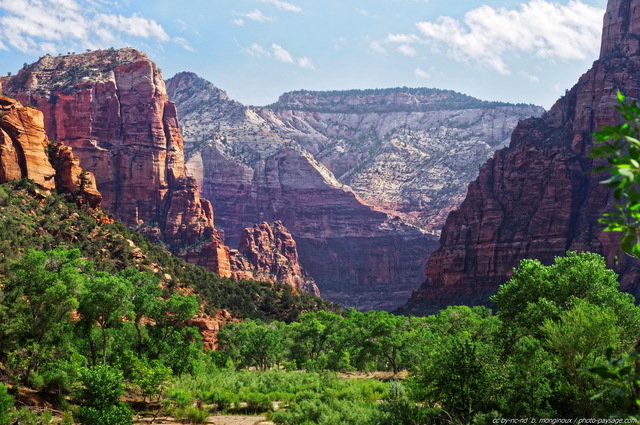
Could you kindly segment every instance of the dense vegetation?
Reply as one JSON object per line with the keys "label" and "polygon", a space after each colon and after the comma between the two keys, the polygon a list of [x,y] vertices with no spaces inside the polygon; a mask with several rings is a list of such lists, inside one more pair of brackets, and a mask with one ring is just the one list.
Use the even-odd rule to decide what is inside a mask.
{"label": "dense vegetation", "polygon": [[[0,297],[0,358],[2,378],[15,390],[23,384],[55,397],[62,407],[71,408],[64,396],[72,395],[76,419],[85,424],[131,424],[132,410],[119,400],[126,386],[148,400],[164,399],[163,412],[197,422],[213,412],[259,413],[273,410],[273,401],[281,407],[269,415],[278,424],[370,424],[489,423],[497,418],[606,417],[615,412],[633,413],[636,406],[632,385],[591,371],[630,351],[640,330],[640,309],[629,294],[618,292],[616,274],[605,267],[604,259],[598,255],[569,253],[548,267],[535,260],[524,260],[510,281],[492,298],[497,308],[496,314],[484,307],[450,307],[433,316],[422,318],[395,316],[385,312],[361,313],[351,310],[344,315],[323,311],[302,313],[295,322],[250,320],[226,325],[220,332],[220,351],[204,353],[197,331],[183,325],[199,308],[194,296],[161,288],[157,276],[130,268],[113,273],[99,271],[76,250],[58,249],[46,252],[31,250],[10,266]],[[410,372],[407,381],[387,383],[339,379],[335,373],[385,371],[398,378],[402,369]],[[0,415],[26,414],[10,410],[13,400],[0,384]]]}

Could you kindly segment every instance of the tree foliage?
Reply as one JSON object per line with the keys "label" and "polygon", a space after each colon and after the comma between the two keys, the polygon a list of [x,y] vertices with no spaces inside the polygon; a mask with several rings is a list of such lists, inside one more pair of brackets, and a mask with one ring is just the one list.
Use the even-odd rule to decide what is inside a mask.
{"label": "tree foliage", "polygon": [[594,134],[596,144],[591,151],[591,156],[595,158],[604,159],[606,164],[595,167],[594,172],[606,172],[611,176],[602,182],[613,189],[613,196],[615,200],[614,211],[604,212],[600,222],[606,225],[605,231],[612,231],[621,232],[621,249],[625,252],[640,258],[640,116],[640,108],[635,100],[628,102],[623,94],[618,92],[618,104],[614,108],[620,112],[623,123],[615,126],[603,126],[601,130]]}

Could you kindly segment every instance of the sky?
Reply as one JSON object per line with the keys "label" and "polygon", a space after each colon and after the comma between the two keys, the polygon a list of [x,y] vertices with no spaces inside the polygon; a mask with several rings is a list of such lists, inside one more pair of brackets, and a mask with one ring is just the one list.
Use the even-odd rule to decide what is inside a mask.
{"label": "sky", "polygon": [[294,90],[333,90],[402,87],[427,87],[453,90],[486,100],[536,104],[548,108],[587,71],[598,56],[605,0],[242,0],[0,0],[0,74],[15,73],[26,63],[32,63],[46,53],[53,55],[112,47],[134,47],[145,52],[162,70],[166,79],[181,71],[192,71],[226,91],[230,97],[245,104],[260,106],[275,102],[282,93]]}

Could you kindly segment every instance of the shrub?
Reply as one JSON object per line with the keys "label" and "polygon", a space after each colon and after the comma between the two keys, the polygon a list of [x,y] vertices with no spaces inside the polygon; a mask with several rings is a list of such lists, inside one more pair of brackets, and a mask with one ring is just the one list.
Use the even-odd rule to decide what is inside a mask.
{"label": "shrub", "polygon": [[205,423],[208,416],[208,412],[193,406],[188,406],[190,407],[183,408],[176,411],[175,418],[179,420],[185,419],[189,421],[190,424],[201,424]]}
{"label": "shrub", "polygon": [[14,399],[7,393],[7,388],[4,384],[0,383],[0,425],[4,425],[9,423],[10,416],[10,412],[13,407],[14,403]]}
{"label": "shrub", "polygon": [[99,409],[91,406],[81,406],[78,410],[77,416],[80,423],[84,425],[129,425],[133,424],[132,413],[129,407],[123,403],[104,407]]}
{"label": "shrub", "polygon": [[85,370],[81,374],[81,381],[85,387],[78,391],[77,397],[81,405],[78,411],[78,419],[81,424],[86,425],[128,425],[133,423],[132,417],[132,413],[128,406],[123,403],[119,402],[119,398],[124,392],[124,386],[121,372],[109,366],[96,366]]}
{"label": "shrub", "polygon": [[267,411],[272,410],[272,404],[267,395],[259,393],[253,392],[247,395],[245,399],[247,406],[247,411],[254,413],[262,413]]}

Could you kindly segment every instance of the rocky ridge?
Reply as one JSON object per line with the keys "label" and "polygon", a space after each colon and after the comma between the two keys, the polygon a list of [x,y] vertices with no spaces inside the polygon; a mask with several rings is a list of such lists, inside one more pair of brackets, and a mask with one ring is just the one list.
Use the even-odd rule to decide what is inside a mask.
{"label": "rocky ridge", "polygon": [[[58,57],[44,56],[34,64],[26,66],[14,76],[1,79],[5,92],[42,110],[41,119],[51,138],[71,147],[83,164],[97,176],[96,183],[104,197],[103,206],[126,224],[167,245],[172,252],[192,263],[203,266],[224,276],[245,271],[231,269],[229,247],[224,245],[214,225],[214,210],[210,202],[201,195],[196,180],[185,172],[183,145],[175,105],[169,101],[160,69],[143,53],[130,48],[117,50],[111,49]],[[70,151],[59,150],[56,157],[69,159]],[[275,281],[279,276],[262,273],[261,277]],[[300,271],[293,268],[290,276],[293,281]],[[79,181],[69,181],[69,185],[78,185]],[[287,275],[281,266],[280,276]]]}
{"label": "rocky ridge", "polygon": [[624,255],[617,265],[614,259],[618,244],[616,234],[604,232],[597,220],[603,212],[612,207],[613,199],[607,187],[598,183],[604,176],[589,173],[596,165],[588,155],[592,142],[592,133],[603,126],[619,123],[615,109],[617,89],[632,98],[640,98],[640,7],[627,0],[609,0],[605,16],[600,58],[558,102],[543,116],[522,121],[515,130],[508,148],[499,151],[481,168],[479,178],[470,184],[467,197],[458,209],[450,214],[442,231],[441,248],[429,257],[426,267],[427,280],[420,290],[416,291],[403,311],[414,313],[429,313],[452,303],[487,303],[487,297],[509,278],[513,269],[523,258],[537,258],[547,265],[568,250],[593,251],[604,255],[608,264],[621,274],[621,289],[640,295],[640,268],[638,261]]}
{"label": "rocky ridge", "polygon": [[56,188],[60,191],[77,195],[78,202],[86,203],[92,208],[99,208],[103,196],[97,190],[93,174],[80,168],[78,158],[74,156],[70,148],[59,143],[54,145],[50,144],[44,128],[43,114],[38,109],[23,106],[19,101],[5,96],[0,96],[0,183],[5,183],[17,179],[26,178],[31,180],[44,190],[50,191]]}
{"label": "rocky ridge", "polygon": [[224,230],[226,243],[236,245],[239,231],[255,222],[281,220],[297,241],[301,259],[327,299],[362,309],[391,309],[403,302],[420,279],[417,267],[435,247],[436,234],[445,214],[462,200],[467,182],[476,176],[478,165],[506,140],[519,118],[541,113],[541,109],[528,105],[489,104],[452,92],[422,89],[409,93],[387,90],[319,93],[305,92],[285,94],[277,104],[262,108],[247,107],[230,99],[225,92],[192,73],[181,73],[167,81],[167,91],[179,110],[189,170],[199,182],[204,196],[216,204],[217,226]]}

